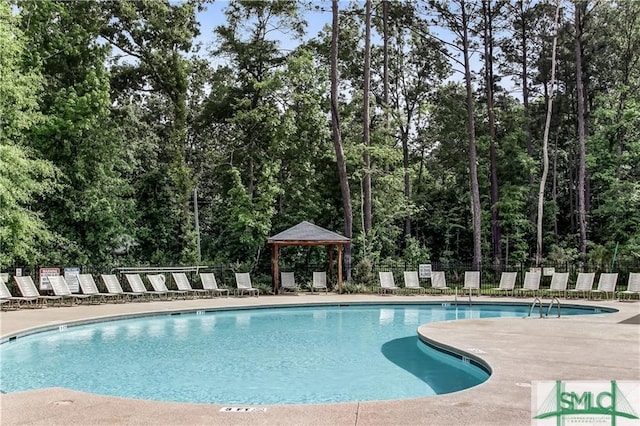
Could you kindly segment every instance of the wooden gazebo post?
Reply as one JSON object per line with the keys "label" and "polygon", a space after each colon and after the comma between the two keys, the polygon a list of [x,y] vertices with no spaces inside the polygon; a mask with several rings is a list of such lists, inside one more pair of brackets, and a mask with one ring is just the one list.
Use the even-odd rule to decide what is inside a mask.
{"label": "wooden gazebo post", "polygon": [[279,281],[279,244],[272,244],[272,260],[273,282],[273,288],[274,294],[278,295]]}

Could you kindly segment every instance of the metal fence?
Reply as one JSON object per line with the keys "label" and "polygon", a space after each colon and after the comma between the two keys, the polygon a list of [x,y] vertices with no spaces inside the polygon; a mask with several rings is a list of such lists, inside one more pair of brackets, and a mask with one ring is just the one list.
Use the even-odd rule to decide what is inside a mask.
{"label": "metal fence", "polygon": [[[169,279],[170,272],[179,270],[186,273],[192,282],[196,282],[198,272],[214,272],[219,285],[230,288],[235,287],[235,272],[250,272],[254,286],[267,290],[273,286],[271,264],[254,265],[249,271],[246,265],[230,264],[211,265],[146,265],[129,267],[101,265],[85,265],[75,266],[47,265],[47,269],[58,268],[61,275],[69,268],[79,268],[81,272],[91,274],[97,277],[103,274],[116,274],[121,282],[125,282],[123,274],[128,272],[149,273],[165,273]],[[540,266],[543,273],[540,288],[548,288],[553,272],[569,272],[569,287],[574,283],[579,272],[595,272],[597,281],[597,273],[618,272],[617,290],[626,290],[630,272],[640,272],[640,262],[632,263],[618,263],[612,271],[609,265],[586,263],[547,263]],[[518,264],[502,265],[489,264],[481,266],[481,289],[497,288],[502,272],[518,272],[516,287],[521,286],[526,272],[535,266],[530,263],[523,262]],[[283,272],[295,272],[296,282],[303,287],[311,282],[314,271],[328,271],[329,287],[335,287],[337,272],[335,262],[332,269],[326,263],[280,264],[279,270]],[[423,262],[431,265],[432,271],[444,271],[448,286],[454,288],[464,286],[464,273],[475,269],[471,262]],[[385,261],[371,264],[369,273],[371,286],[379,285],[378,272],[394,272],[397,285],[402,285],[402,275],[404,271],[419,271],[419,264],[402,261]],[[3,271],[10,290],[16,291],[12,275],[30,275],[37,284],[40,280],[41,265],[23,265],[13,267]],[[344,280],[353,279],[355,265],[345,264]],[[421,286],[429,287],[431,282],[427,279],[421,277]]]}

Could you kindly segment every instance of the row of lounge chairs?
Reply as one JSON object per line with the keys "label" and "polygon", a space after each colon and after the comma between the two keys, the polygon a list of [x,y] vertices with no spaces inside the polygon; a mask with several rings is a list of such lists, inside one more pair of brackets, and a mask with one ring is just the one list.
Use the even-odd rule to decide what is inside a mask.
{"label": "row of lounge chairs", "polygon": [[[193,288],[186,274],[181,272],[173,272],[172,276],[176,285],[177,289],[168,289],[164,274],[150,274],[146,276],[153,290],[148,290],[140,274],[124,274],[131,291],[124,291],[117,276],[110,274],[102,274],[101,278],[107,291],[103,293],[99,291],[93,276],[89,274],[78,274],[78,282],[82,293],[72,293],[64,276],[47,276],[53,295],[45,295],[40,293],[31,276],[15,276],[14,278],[21,296],[14,296],[10,291],[4,281],[0,277],[0,303],[3,308],[17,308],[25,306],[38,307],[48,304],[71,305],[85,302],[90,303],[100,303],[109,301],[120,302],[135,300],[166,300],[178,298],[209,297],[222,295],[229,296],[229,289],[218,287],[215,275],[211,273],[199,273],[202,288]],[[249,273],[235,273],[236,287],[233,292],[237,295],[249,294],[259,297],[259,289],[252,286],[251,279]]]}
{"label": "row of lounge chairs", "polygon": [[[575,288],[568,289],[569,272],[554,272],[549,288],[540,288],[541,273],[537,271],[526,272],[522,288],[515,288],[518,272],[503,272],[498,287],[488,289],[490,295],[496,295],[500,294],[516,296],[523,295],[541,296],[576,297],[592,298],[596,296],[610,298],[615,297],[618,273],[600,273],[597,287],[593,288],[596,273],[578,273]],[[425,293],[427,288],[421,286],[419,280],[417,271],[404,271],[404,288],[396,286],[392,272],[379,272],[380,286],[378,290],[380,294],[393,294],[399,291]],[[460,289],[462,294],[481,293],[479,271],[466,271],[464,277],[464,286]],[[630,299],[634,296],[640,297],[640,273],[630,273],[627,289],[618,293],[619,299]],[[447,285],[444,271],[431,271],[431,291],[448,294],[454,290]]]}

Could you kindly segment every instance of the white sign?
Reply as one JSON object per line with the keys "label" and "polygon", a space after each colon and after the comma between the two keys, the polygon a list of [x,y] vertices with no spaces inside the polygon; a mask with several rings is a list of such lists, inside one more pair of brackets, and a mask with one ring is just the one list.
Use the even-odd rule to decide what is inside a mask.
{"label": "white sign", "polygon": [[640,394],[638,390],[640,382],[636,381],[570,381],[559,380],[555,381],[534,381],[531,396],[532,426],[554,426],[560,424],[600,425],[611,425],[626,426],[637,425],[640,421],[638,410],[640,406]]}
{"label": "white sign", "polygon": [[64,268],[64,276],[69,288],[72,293],[78,293],[80,292],[78,275],[80,274],[80,267],[73,267],[69,268]]}
{"label": "white sign", "polygon": [[16,268],[15,271],[15,276],[22,276],[22,268]]}
{"label": "white sign", "polygon": [[52,288],[47,277],[51,276],[55,276],[60,275],[60,268],[39,268],[39,290],[51,290]]}
{"label": "white sign", "polygon": [[546,276],[552,276],[555,272],[555,268],[553,267],[547,267],[543,268],[543,275]]}
{"label": "white sign", "polygon": [[431,278],[432,266],[431,264],[420,264],[419,267],[419,277],[422,278]]}

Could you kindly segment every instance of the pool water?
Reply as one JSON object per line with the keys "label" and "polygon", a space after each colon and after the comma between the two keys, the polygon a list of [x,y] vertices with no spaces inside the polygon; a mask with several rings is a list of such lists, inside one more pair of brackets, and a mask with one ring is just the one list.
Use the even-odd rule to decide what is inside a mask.
{"label": "pool water", "polygon": [[[200,312],[126,319],[69,327],[25,336],[0,345],[0,388],[4,393],[47,387],[62,387],[104,395],[167,401],[231,404],[295,404],[382,400],[422,397],[453,392],[477,385],[489,378],[486,371],[465,360],[444,354],[423,344],[417,337],[417,327],[426,323],[453,319],[525,316],[529,310],[528,306],[493,305],[463,306],[421,305],[355,305],[349,306],[293,307]],[[588,313],[593,311],[563,309],[562,314]]]}

